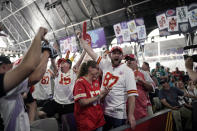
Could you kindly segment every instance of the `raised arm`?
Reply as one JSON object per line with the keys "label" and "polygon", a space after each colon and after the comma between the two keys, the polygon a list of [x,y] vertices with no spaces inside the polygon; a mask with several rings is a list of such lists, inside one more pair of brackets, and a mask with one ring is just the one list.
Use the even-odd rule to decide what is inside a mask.
{"label": "raised arm", "polygon": [[190,78],[191,79],[194,81],[197,81],[197,72],[193,71],[193,62],[192,58],[188,57],[185,62],[185,66],[187,71]]}
{"label": "raised arm", "polygon": [[91,47],[91,46],[88,45],[88,42],[81,37],[80,40],[80,44],[82,47],[88,54],[92,59],[96,61],[97,57],[98,57],[96,53],[95,53]]}
{"label": "raised arm", "polygon": [[46,71],[48,61],[49,55],[49,51],[44,51],[42,55],[41,62],[40,63],[34,71],[33,71],[29,77],[28,87],[29,85],[29,87],[35,84],[41,80],[44,75]]}
{"label": "raised arm", "polygon": [[31,74],[40,62],[41,50],[41,41],[44,40],[44,37],[47,32],[47,29],[41,27],[35,37],[31,45],[31,46],[26,54],[23,59],[23,60],[19,66],[12,70],[6,73],[5,73],[3,81],[4,84],[3,84],[5,92],[7,92],[14,88],[15,87]]}
{"label": "raised arm", "polygon": [[58,76],[58,69],[55,63],[55,58],[53,59],[51,59],[51,64],[53,68],[54,75],[51,77],[53,78],[57,76]]}
{"label": "raised arm", "polygon": [[83,60],[85,56],[86,52],[84,49],[79,59],[75,65],[73,66],[73,70],[76,72],[74,73],[78,72],[79,67]]}

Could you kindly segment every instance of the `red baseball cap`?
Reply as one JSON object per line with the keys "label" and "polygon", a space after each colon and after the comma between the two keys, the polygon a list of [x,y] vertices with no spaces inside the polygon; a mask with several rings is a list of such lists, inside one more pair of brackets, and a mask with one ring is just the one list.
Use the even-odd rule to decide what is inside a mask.
{"label": "red baseball cap", "polygon": [[72,61],[69,59],[60,58],[57,62],[58,66],[59,67],[62,62],[63,62],[67,63],[66,62],[71,65],[69,66],[72,66]]}
{"label": "red baseball cap", "polygon": [[110,53],[111,53],[116,50],[119,50],[123,55],[123,51],[121,47],[117,46],[113,47],[112,48],[110,51]]}
{"label": "red baseball cap", "polygon": [[136,60],[135,55],[133,54],[129,54],[125,55],[125,60],[132,60],[132,61]]}

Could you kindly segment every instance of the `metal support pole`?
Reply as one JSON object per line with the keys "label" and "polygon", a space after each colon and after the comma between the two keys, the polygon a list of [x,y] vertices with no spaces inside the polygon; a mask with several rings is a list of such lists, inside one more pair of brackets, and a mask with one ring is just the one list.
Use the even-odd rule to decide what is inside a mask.
{"label": "metal support pole", "polygon": [[[97,16],[99,16],[98,11],[96,9],[94,4],[92,0],[90,0],[90,2]],[[101,27],[101,24],[100,19],[98,19],[100,25]]]}
{"label": "metal support pole", "polygon": [[92,21],[92,17],[90,13],[85,4],[83,0],[81,0],[81,2],[84,8],[88,15],[90,19],[91,26],[94,28],[95,28],[95,25],[93,19]]}
{"label": "metal support pole", "polygon": [[34,3],[36,6],[38,10],[47,23],[51,29],[55,40],[56,40],[55,32],[54,32],[52,27],[49,23],[47,19],[46,19],[44,15],[40,9],[37,3],[35,1]]}
{"label": "metal support pole", "polygon": [[[70,17],[69,16],[69,15],[66,10],[62,4],[63,3],[60,4],[62,8],[69,20],[71,24],[72,25],[74,25],[72,23],[72,21]],[[75,34],[75,30],[74,26],[73,26],[72,27]],[[67,27],[66,26],[66,28],[67,28]]]}
{"label": "metal support pole", "polygon": [[[5,20],[1,23],[5,23],[4,24],[7,28],[9,31],[10,32],[12,32],[12,37],[13,35],[17,43],[18,41],[19,43],[20,39],[23,41],[24,41],[22,37],[20,36],[18,31],[17,30],[9,20],[9,19]],[[6,25],[7,22],[8,25]],[[11,29],[12,29],[12,30],[11,31]],[[14,36],[14,34],[15,34],[15,35]],[[15,36],[16,36],[16,37],[15,38]]]}
{"label": "metal support pole", "polygon": [[[28,6],[32,4],[33,3],[35,3],[33,2],[37,0],[33,0],[31,1],[20,8],[13,12],[13,14],[14,14]],[[9,14],[9,15],[0,20],[0,22],[1,22],[10,17],[11,16],[13,15],[11,14]]]}
{"label": "metal support pole", "polygon": [[[11,13],[14,17],[23,30],[27,36],[28,36],[31,41],[32,39],[26,30],[21,23],[23,22],[20,22],[16,16],[15,15],[14,13],[13,15],[12,9],[10,9],[6,7]],[[12,8],[12,4],[10,3],[11,8]]]}

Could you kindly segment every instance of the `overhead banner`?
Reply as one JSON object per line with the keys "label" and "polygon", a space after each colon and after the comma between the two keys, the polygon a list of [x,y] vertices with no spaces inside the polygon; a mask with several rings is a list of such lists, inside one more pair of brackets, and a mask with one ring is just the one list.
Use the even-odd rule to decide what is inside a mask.
{"label": "overhead banner", "polygon": [[143,42],[146,38],[146,29],[145,27],[143,18],[139,18],[137,19],[131,20],[127,22],[123,22],[116,24],[113,26],[115,34],[117,39],[117,43],[120,44],[124,42]]}
{"label": "overhead banner", "polygon": [[178,7],[175,9],[168,9],[167,11],[157,14],[156,19],[160,34],[160,36],[166,36],[176,34],[192,32],[192,31],[197,29],[197,5],[195,4],[191,4],[190,6],[186,6]]}
{"label": "overhead banner", "polygon": [[66,37],[59,40],[60,48],[62,54],[65,54],[68,50],[73,53],[77,52],[78,45],[77,44],[76,37],[74,36],[68,36],[70,37]]}
{"label": "overhead banner", "polygon": [[106,47],[106,40],[104,30],[104,28],[98,28],[100,29],[96,29],[91,31],[86,32],[91,36],[92,43],[91,44],[92,49],[93,48],[101,48]]}
{"label": "overhead banner", "polygon": [[194,9],[190,11],[189,12],[189,20],[191,27],[196,27],[197,25],[197,8],[195,9]]}

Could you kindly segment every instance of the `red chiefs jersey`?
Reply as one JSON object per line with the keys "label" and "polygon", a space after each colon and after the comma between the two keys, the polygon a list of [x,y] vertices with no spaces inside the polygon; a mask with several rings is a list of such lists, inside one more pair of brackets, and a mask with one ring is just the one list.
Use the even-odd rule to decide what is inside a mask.
{"label": "red chiefs jersey", "polygon": [[[134,115],[136,120],[138,120],[142,118],[147,116],[148,115],[147,113],[148,99],[147,95],[147,91],[145,91],[145,90],[142,83],[138,82],[136,82],[138,93],[138,97],[136,98],[135,107]],[[145,80],[144,75],[143,73],[139,71],[135,71],[135,73],[134,71],[135,77],[139,77],[143,79],[144,80]]]}
{"label": "red chiefs jersey", "polygon": [[91,131],[103,126],[105,123],[103,112],[102,108],[100,104],[100,101],[97,101],[90,105],[86,106],[80,106],[79,101],[77,100],[90,98],[98,95],[99,93],[100,95],[100,88],[99,81],[94,81],[91,86],[91,84],[84,78],[82,77],[78,79],[75,84],[73,93],[75,102],[74,107],[74,114],[76,121],[78,130],[81,131]]}

